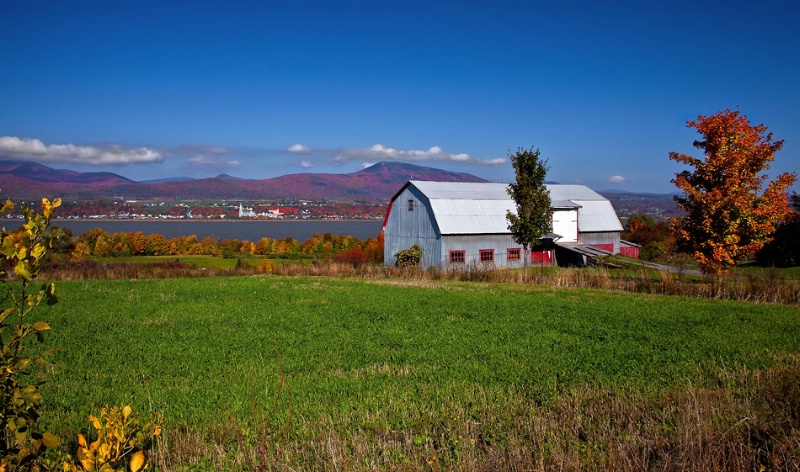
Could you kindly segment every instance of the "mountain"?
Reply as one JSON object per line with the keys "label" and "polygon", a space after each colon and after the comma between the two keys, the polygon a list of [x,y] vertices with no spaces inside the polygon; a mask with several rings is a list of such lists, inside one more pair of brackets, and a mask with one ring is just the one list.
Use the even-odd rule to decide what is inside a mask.
{"label": "mountain", "polygon": [[195,180],[194,178],[186,177],[168,177],[166,178],[156,179],[139,181],[139,183],[147,184],[151,184],[171,182],[179,182],[186,181]]}
{"label": "mountain", "polygon": [[23,199],[37,199],[43,196],[82,199],[115,198],[144,200],[150,199],[205,200],[266,200],[289,199],[348,201],[359,200],[373,201],[390,199],[409,179],[442,181],[483,182],[487,180],[465,173],[458,173],[410,164],[382,162],[357,172],[345,174],[313,173],[290,174],[275,178],[259,180],[245,179],[222,175],[212,178],[190,180],[176,179],[154,182],[136,182],[113,173],[84,173],[55,169],[32,162],[0,160],[0,186],[2,198]]}
{"label": "mountain", "polygon": [[131,180],[113,173],[105,172],[94,172],[84,173],[66,170],[54,169],[34,162],[5,160],[0,160],[0,175],[7,176],[14,176],[18,178],[42,183],[65,184],[84,184],[113,185],[134,182]]}

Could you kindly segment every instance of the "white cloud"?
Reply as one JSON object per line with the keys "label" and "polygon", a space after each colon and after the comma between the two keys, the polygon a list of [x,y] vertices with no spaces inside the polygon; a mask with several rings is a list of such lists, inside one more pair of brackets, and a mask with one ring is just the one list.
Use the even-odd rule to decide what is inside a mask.
{"label": "white cloud", "polygon": [[76,146],[72,144],[54,144],[46,145],[41,141],[37,139],[20,138],[11,136],[1,136],[0,141],[0,153],[12,158],[36,160],[43,162],[67,162],[92,165],[120,165],[161,162],[165,159],[159,152],[145,148],[133,149],[128,149],[115,145],[103,147],[85,146]]}
{"label": "white cloud", "polygon": [[301,160],[299,163],[299,165],[303,168],[307,169],[313,167],[313,163],[311,161],[305,160]]}
{"label": "white cloud", "polygon": [[289,152],[300,154],[307,154],[311,152],[310,148],[302,144],[295,144],[291,146],[286,150]]}
{"label": "white cloud", "polygon": [[362,169],[366,169],[376,164],[373,162],[365,162],[361,164]]}
{"label": "white cloud", "polygon": [[226,161],[214,156],[207,156],[199,155],[187,158],[187,163],[192,166],[203,167],[226,168],[237,168],[241,166],[241,162],[237,160],[230,160]]}
{"label": "white cloud", "polygon": [[620,175],[615,175],[611,177],[608,180],[609,183],[621,183],[625,182],[626,178]]}
{"label": "white cloud", "polygon": [[405,162],[420,162],[431,161],[454,162],[491,166],[504,164],[507,162],[506,158],[484,159],[478,159],[464,153],[455,154],[444,152],[442,148],[438,146],[434,146],[426,150],[399,150],[381,145],[382,144],[376,144],[368,148],[357,148],[341,150],[334,155],[332,160],[336,162],[344,162],[354,160],[386,161],[385,160]]}

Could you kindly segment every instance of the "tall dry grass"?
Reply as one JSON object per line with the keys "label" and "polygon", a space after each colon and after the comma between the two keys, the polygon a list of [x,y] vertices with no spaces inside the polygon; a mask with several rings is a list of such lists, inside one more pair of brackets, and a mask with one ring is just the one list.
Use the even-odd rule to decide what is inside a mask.
{"label": "tall dry grass", "polygon": [[774,269],[759,273],[752,272],[743,277],[729,277],[722,280],[685,275],[681,272],[662,271],[654,274],[653,270],[624,270],[602,267],[576,268],[531,268],[526,282],[521,271],[497,269],[488,264],[470,264],[464,267],[433,267],[426,269],[415,267],[390,267],[373,264],[353,265],[326,260],[309,262],[300,261],[278,264],[264,259],[257,264],[242,263],[231,269],[203,268],[180,262],[163,262],[139,264],[116,264],[89,262],[52,265],[44,271],[43,277],[52,280],[170,278],[249,275],[310,276],[382,279],[444,280],[545,285],[562,288],[584,288],[712,299],[737,300],[758,303],[800,305],[800,282],[785,280]]}
{"label": "tall dry grass", "polygon": [[[549,400],[537,402],[527,391],[492,391],[477,387],[427,409],[419,409],[407,419],[408,428],[391,428],[387,411],[359,411],[294,422],[289,440],[268,459],[261,470],[409,470],[513,471],[586,470],[623,471],[639,470],[668,471],[800,471],[800,360],[796,359],[787,367],[755,371],[722,372],[706,386],[691,386],[656,394],[633,390],[615,391],[603,388],[574,388]],[[204,432],[174,432],[158,458],[161,471],[185,470],[204,463],[217,469],[240,470],[249,453],[263,445],[230,441],[236,432],[213,429],[201,442]],[[280,441],[281,434],[272,439],[267,435],[265,441]]]}

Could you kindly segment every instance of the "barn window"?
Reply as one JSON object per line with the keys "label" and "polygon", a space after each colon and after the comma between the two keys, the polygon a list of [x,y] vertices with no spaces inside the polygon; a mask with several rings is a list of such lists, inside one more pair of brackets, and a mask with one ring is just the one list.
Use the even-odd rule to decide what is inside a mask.
{"label": "barn window", "polygon": [[493,262],[494,260],[494,250],[492,249],[482,249],[484,250],[480,250],[480,261],[483,262]]}
{"label": "barn window", "polygon": [[450,263],[465,263],[465,251],[463,250],[457,250],[453,251],[450,251]]}
{"label": "barn window", "polygon": [[414,201],[413,199],[409,199],[407,202],[408,206],[408,211],[413,211],[414,209]]}
{"label": "barn window", "polygon": [[517,260],[521,260],[521,249],[519,248],[508,248],[507,253],[507,259],[508,261]]}

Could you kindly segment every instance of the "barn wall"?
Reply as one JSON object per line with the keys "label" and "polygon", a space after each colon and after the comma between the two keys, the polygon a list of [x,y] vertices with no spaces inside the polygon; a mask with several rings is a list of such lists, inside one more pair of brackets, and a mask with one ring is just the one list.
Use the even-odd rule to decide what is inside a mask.
{"label": "barn wall", "polygon": [[[456,266],[470,264],[480,264],[480,250],[485,249],[494,249],[494,266],[500,268],[520,268],[524,266],[524,252],[521,245],[514,242],[510,234],[492,235],[481,234],[483,235],[446,235],[442,237],[441,254],[442,266],[451,266],[450,262],[450,251],[455,250],[461,250],[465,251],[465,264],[452,264]],[[510,248],[520,248],[521,252],[521,256],[519,260],[513,261],[507,261],[507,250]]]}
{"label": "barn wall", "polygon": [[530,253],[531,265],[536,266],[541,266],[550,267],[556,265],[556,254],[554,249],[547,249],[543,250],[532,250]]}
{"label": "barn wall", "polygon": [[584,232],[579,234],[579,242],[606,250],[615,254],[620,253],[620,234],[617,232],[594,232],[592,233]]}
{"label": "barn wall", "polygon": [[620,245],[620,253],[621,255],[633,258],[639,258],[639,252],[640,246],[636,244],[626,241],[621,240]]}
{"label": "barn wall", "polygon": [[[426,267],[440,264],[441,244],[427,200],[416,188],[409,186],[399,194],[393,202],[386,221],[384,237],[384,264],[393,265],[397,262],[394,256],[398,251],[410,248],[414,243],[418,243],[422,248],[422,257],[421,264]],[[413,210],[409,212],[408,205],[409,200],[413,201]]]}

